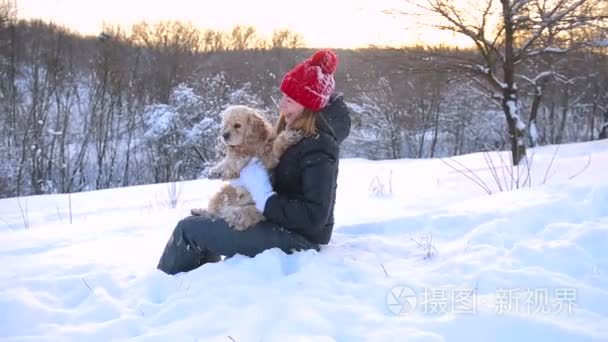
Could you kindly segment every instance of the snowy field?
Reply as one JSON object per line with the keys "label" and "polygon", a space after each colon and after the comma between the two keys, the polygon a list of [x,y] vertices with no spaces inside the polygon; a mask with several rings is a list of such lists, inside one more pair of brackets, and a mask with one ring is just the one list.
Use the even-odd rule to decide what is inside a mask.
{"label": "snowy field", "polygon": [[[286,255],[274,248],[252,258],[236,257],[172,277],[154,269],[175,223],[194,207],[202,207],[222,182],[205,180],[124,188],[75,194],[36,196],[0,200],[0,341],[8,341],[364,341],[608,341],[608,141],[535,148],[529,173],[522,168],[520,177],[510,177],[511,167],[506,167],[497,154],[473,154],[450,159],[375,161],[348,158],[341,161],[335,228],[331,243],[319,252],[312,251]],[[485,184],[492,194],[446,164],[471,171],[468,176]],[[523,189],[500,192],[497,187],[512,188],[510,178],[519,178]]]}

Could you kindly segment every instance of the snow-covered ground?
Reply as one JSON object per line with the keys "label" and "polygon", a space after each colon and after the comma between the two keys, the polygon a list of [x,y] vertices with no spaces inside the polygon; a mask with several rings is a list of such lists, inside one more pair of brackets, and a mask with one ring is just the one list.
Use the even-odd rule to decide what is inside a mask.
{"label": "snow-covered ground", "polygon": [[[492,195],[438,159],[385,161],[345,159],[341,162],[335,229],[331,243],[321,250],[286,255],[274,248],[252,258],[238,256],[216,264],[209,264],[186,274],[167,276],[154,268],[175,223],[194,207],[203,206],[221,182],[200,180],[175,184],[179,195],[176,208],[169,206],[170,183],[73,194],[71,198],[64,194],[0,200],[0,340],[11,341],[313,341],[608,341],[608,141],[597,142],[543,147],[531,151],[531,185],[511,192],[499,192],[484,153],[444,160],[460,169],[468,168],[492,190]],[[491,154],[502,187],[512,168],[504,168],[496,152]]]}

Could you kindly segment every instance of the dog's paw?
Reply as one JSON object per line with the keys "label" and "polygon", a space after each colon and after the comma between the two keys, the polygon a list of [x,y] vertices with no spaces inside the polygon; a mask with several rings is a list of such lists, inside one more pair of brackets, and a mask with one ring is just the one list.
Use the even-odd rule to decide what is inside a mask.
{"label": "dog's paw", "polygon": [[214,167],[212,168],[208,168],[205,173],[205,176],[209,179],[221,179],[222,177],[222,170],[218,168]]}
{"label": "dog's paw", "polygon": [[223,208],[221,216],[232,229],[239,231],[245,230],[248,227],[243,227],[243,226],[240,222],[241,220],[240,213],[233,207],[229,208]]}
{"label": "dog's paw", "polygon": [[258,223],[264,219],[263,215],[256,209],[254,205],[245,205],[247,206],[238,207],[234,212],[234,216],[232,220],[233,225],[232,228],[238,231],[242,231],[254,226]]}
{"label": "dog's paw", "polygon": [[[243,207],[232,207],[223,211],[222,217],[229,225],[233,229],[237,231],[243,231],[253,226],[259,222],[263,220],[263,216],[255,210],[254,206],[247,206]],[[252,212],[251,208],[254,209]]]}
{"label": "dog's paw", "polygon": [[191,214],[191,215],[196,216],[206,216],[208,213],[207,209],[199,208],[194,208],[190,210]]}
{"label": "dog's paw", "polygon": [[240,168],[239,170],[235,170],[227,169],[229,170],[225,170],[223,174],[221,179],[227,181],[237,179],[240,177]]}
{"label": "dog's paw", "polygon": [[240,174],[240,170],[242,167],[238,168],[239,164],[234,166],[225,166],[220,168],[218,167],[209,168],[205,176],[209,179],[218,179],[226,181],[234,179],[239,178]]}

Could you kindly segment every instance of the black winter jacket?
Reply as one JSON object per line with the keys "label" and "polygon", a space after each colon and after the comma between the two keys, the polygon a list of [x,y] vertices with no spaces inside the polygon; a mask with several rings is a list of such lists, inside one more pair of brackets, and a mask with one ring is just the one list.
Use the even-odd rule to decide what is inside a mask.
{"label": "black winter jacket", "polygon": [[339,158],[339,144],[349,135],[351,122],[349,111],[343,100],[341,95],[333,94],[328,104],[321,110],[317,123],[317,135],[310,137],[306,137],[286,150],[275,169],[273,175],[273,188],[276,194],[270,197],[266,203],[263,213],[266,219],[305,237],[313,243],[322,244],[327,244],[331,237],[334,221],[333,213],[336,195]]}

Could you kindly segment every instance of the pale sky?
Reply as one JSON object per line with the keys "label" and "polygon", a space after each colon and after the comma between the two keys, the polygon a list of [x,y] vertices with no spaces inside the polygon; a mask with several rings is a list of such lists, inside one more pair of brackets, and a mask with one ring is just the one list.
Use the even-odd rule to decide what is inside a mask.
{"label": "pale sky", "polygon": [[367,47],[371,44],[405,45],[422,41],[427,44],[447,43],[452,45],[458,39],[451,34],[424,29],[412,23],[411,18],[383,14],[382,10],[405,6],[405,0],[313,0],[299,1],[277,0],[70,0],[16,0],[19,18],[39,18],[67,26],[82,33],[96,35],[101,31],[102,23],[120,24],[126,28],[139,21],[153,22],[163,20],[177,20],[192,23],[202,28],[218,29],[228,31],[237,24],[254,26],[261,35],[268,37],[274,29],[289,29],[302,35],[307,46],[341,48]]}

